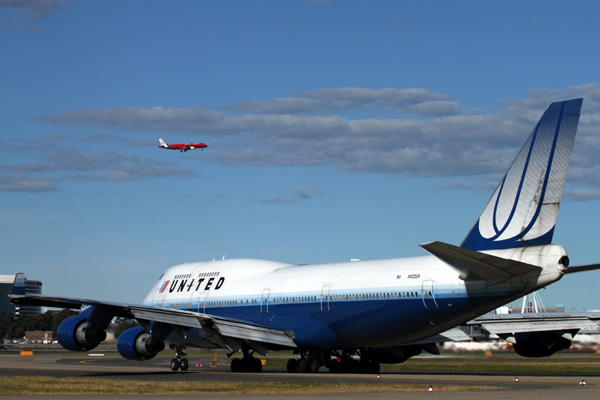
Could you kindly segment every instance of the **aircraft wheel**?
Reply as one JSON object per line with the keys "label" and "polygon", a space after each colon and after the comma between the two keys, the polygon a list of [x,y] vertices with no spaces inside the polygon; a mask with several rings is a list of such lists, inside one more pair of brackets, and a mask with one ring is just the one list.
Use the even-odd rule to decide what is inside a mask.
{"label": "aircraft wheel", "polygon": [[187,359],[185,358],[183,358],[180,363],[180,370],[183,371],[187,371],[189,367],[189,363]]}
{"label": "aircraft wheel", "polygon": [[334,359],[330,361],[330,364],[329,369],[330,373],[340,373],[340,369],[341,363],[339,359]]}
{"label": "aircraft wheel", "polygon": [[339,368],[338,373],[350,373],[354,372],[354,360],[350,359],[342,359],[339,364]]}
{"label": "aircraft wheel", "polygon": [[262,363],[260,359],[252,359],[252,372],[258,373],[262,372]]}
{"label": "aircraft wheel", "polygon": [[240,372],[242,372],[242,361],[238,358],[234,358],[231,363],[231,371],[235,373]]}
{"label": "aircraft wheel", "polygon": [[288,373],[296,373],[297,371],[298,364],[298,360],[294,359],[289,359],[288,363],[287,364],[287,369]]}
{"label": "aircraft wheel", "polygon": [[179,369],[180,365],[180,363],[178,359],[177,358],[173,358],[171,362],[171,370],[173,371],[177,371]]}
{"label": "aircraft wheel", "polygon": [[253,366],[252,359],[248,358],[242,358],[241,361],[241,371],[239,372],[253,372]]}
{"label": "aircraft wheel", "polygon": [[373,361],[371,367],[371,373],[374,374],[378,374],[381,369],[381,366],[377,361]]}
{"label": "aircraft wheel", "polygon": [[375,374],[379,374],[380,370],[380,363],[375,361],[370,363],[370,373]]}
{"label": "aircraft wheel", "polygon": [[311,373],[318,373],[319,371],[320,365],[318,361],[319,360],[313,359],[308,362],[308,371]]}
{"label": "aircraft wheel", "polygon": [[308,372],[308,363],[306,359],[300,359],[298,362],[297,369],[295,370],[299,373],[304,373]]}

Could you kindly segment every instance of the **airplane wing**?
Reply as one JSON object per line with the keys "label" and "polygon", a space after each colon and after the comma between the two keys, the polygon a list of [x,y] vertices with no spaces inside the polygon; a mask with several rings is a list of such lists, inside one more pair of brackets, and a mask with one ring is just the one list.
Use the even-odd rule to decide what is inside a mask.
{"label": "airplane wing", "polygon": [[133,304],[99,301],[86,299],[24,294],[24,281],[23,274],[17,274],[12,292],[9,296],[12,304],[25,305],[33,305],[63,308],[80,309],[86,306],[94,306],[106,315],[128,318],[136,319],[147,331],[151,330],[152,322],[166,324],[184,338],[189,329],[196,328],[203,329],[216,345],[227,346],[236,351],[240,340],[253,341],[255,350],[262,347],[257,342],[277,345],[296,349],[293,332],[280,330],[242,320],[189,311]]}
{"label": "airplane wing", "polygon": [[600,313],[527,313],[523,314],[486,314],[468,322],[467,325],[480,325],[489,332],[499,336],[530,332],[579,330],[586,328],[598,328],[598,323],[600,320]]}

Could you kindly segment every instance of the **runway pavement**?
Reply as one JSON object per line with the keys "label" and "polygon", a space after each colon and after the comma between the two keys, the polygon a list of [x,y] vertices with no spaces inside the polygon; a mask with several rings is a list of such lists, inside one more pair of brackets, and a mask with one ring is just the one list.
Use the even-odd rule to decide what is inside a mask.
{"label": "runway pavement", "polygon": [[[288,374],[285,369],[266,366],[261,374],[245,373],[232,374],[229,369],[229,365],[220,365],[215,368],[210,367],[211,358],[195,357],[190,359],[190,369],[186,372],[171,372],[169,366],[170,358],[160,357],[144,362],[132,362],[117,356],[100,356],[44,355],[24,356],[0,354],[0,377],[25,376],[78,377],[125,379],[174,382],[197,381],[242,381],[255,382],[266,381],[343,383],[348,382],[379,382],[383,384],[390,381],[423,385],[423,393],[370,393],[369,397],[380,399],[396,398],[400,395],[405,399],[428,397],[441,397],[449,399],[463,399],[484,397],[488,400],[503,399],[600,399],[600,376],[579,377],[571,376],[535,376],[529,375],[519,376],[519,382],[514,381],[515,377],[505,374],[405,373],[407,372],[383,371],[379,380],[375,375],[331,374],[322,369],[318,374]],[[504,390],[467,392],[426,392],[430,384],[434,387],[440,385],[495,386]],[[366,397],[362,394],[340,394],[304,395],[284,394],[287,399],[349,399]],[[239,398],[239,395],[201,395],[205,399],[220,399]],[[279,398],[283,395],[245,395],[244,398]],[[2,398],[29,399],[37,396],[2,396]],[[69,399],[89,399],[95,396],[69,396]],[[198,396],[177,395],[178,399],[197,398]],[[103,399],[123,398],[123,396],[102,396]],[[165,396],[153,396],[143,395],[146,400],[150,397],[163,399]],[[143,396],[127,395],[127,399],[137,399]],[[584,378],[587,384],[584,388],[578,384]],[[53,399],[55,396],[38,396],[45,399]]]}

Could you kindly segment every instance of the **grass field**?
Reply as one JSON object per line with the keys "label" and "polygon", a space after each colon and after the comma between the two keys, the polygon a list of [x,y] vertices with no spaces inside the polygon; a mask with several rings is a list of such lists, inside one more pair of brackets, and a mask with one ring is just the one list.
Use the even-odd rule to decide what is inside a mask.
{"label": "grass field", "polygon": [[[178,382],[175,387],[172,382],[142,381],[93,378],[14,377],[2,377],[0,381],[0,394],[5,395],[112,395],[137,394],[255,394],[314,393],[344,393],[421,392],[425,390],[423,385],[397,383],[386,380],[378,380],[371,383],[353,383],[299,382],[277,382],[265,381],[251,382],[227,381]],[[484,390],[497,390],[497,387],[490,386],[436,385],[436,391],[461,391]]]}

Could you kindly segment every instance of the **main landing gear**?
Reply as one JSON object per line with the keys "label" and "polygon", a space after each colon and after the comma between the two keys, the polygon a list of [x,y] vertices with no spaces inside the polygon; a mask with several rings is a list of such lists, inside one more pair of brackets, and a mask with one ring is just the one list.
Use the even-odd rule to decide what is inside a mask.
{"label": "main landing gear", "polygon": [[187,371],[189,367],[189,363],[186,357],[185,359],[186,354],[185,347],[181,346],[175,346],[176,353],[176,357],[171,360],[171,370],[176,371],[180,369],[182,371]]}
{"label": "main landing gear", "polygon": [[324,364],[324,358],[321,352],[313,352],[304,350],[300,352],[301,356],[300,360],[296,359],[290,359],[287,364],[287,369],[288,373],[318,373],[321,365]]}
{"label": "main landing gear", "polygon": [[360,361],[353,358],[344,350],[341,355],[340,353],[336,352],[333,353],[339,358],[330,360],[329,369],[330,373],[346,373],[369,374],[378,374],[380,371],[380,366],[379,362],[370,359],[366,356],[366,352],[361,354]]}
{"label": "main landing gear", "polygon": [[[253,351],[251,354],[247,346],[243,346],[242,350],[243,354],[243,358],[234,358],[231,362],[231,371],[235,373],[241,372],[260,373],[262,370],[262,363],[260,359],[253,357]],[[227,355],[231,356],[233,353]]]}

